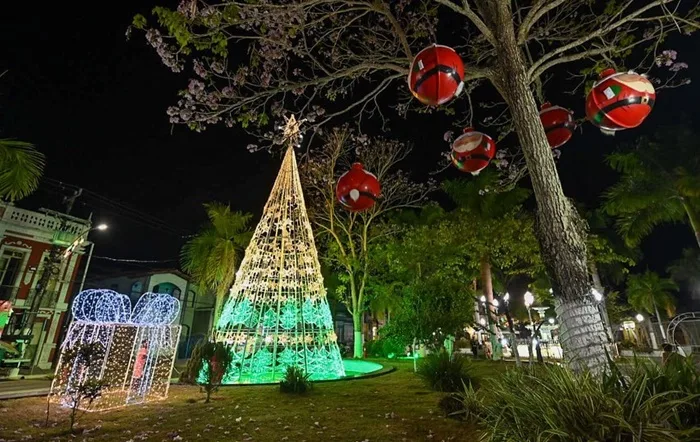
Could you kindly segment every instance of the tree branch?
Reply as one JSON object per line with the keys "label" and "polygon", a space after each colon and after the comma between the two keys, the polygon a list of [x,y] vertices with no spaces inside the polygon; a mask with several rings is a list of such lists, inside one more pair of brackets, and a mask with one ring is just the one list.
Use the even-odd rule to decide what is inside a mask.
{"label": "tree branch", "polygon": [[449,0],[433,0],[437,3],[447,7],[456,12],[466,17],[475,25],[490,44],[495,47],[496,45],[496,41],[492,32],[479,16],[478,16],[474,10],[470,8],[467,1],[463,1],[463,8],[456,5]]}
{"label": "tree branch", "polygon": [[540,4],[538,8],[537,5],[531,9],[524,19],[518,31],[517,38],[517,42],[521,45],[525,43],[529,35],[529,30],[546,14],[569,0],[554,0],[543,6]]}
{"label": "tree branch", "polygon": [[579,46],[593,39],[607,34],[622,25],[631,21],[646,12],[656,7],[669,3],[674,0],[657,0],[629,14],[625,17],[582,37],[579,38],[544,55],[540,59],[533,63],[528,72],[528,77],[532,79],[534,72],[538,70],[540,66],[557,56],[562,54],[567,51]]}

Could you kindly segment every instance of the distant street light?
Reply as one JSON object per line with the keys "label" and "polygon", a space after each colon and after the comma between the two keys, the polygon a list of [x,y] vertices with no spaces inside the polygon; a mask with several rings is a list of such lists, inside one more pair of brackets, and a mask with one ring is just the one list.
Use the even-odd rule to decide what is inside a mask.
{"label": "distant street light", "polygon": [[549,318],[548,320],[549,324],[553,325],[555,323],[555,319],[553,318]]}
{"label": "distant street light", "polygon": [[603,296],[599,291],[594,288],[593,288],[591,292],[596,302],[601,302],[603,298]]}
{"label": "distant street light", "polygon": [[486,297],[482,295],[480,298],[480,301],[483,303],[487,302],[486,301]]}
{"label": "distant street light", "polygon": [[505,293],[505,295],[503,297],[504,302],[509,302],[510,295],[508,294],[510,293]]}
{"label": "distant street light", "polygon": [[642,322],[644,321],[644,316],[640,314],[637,314],[635,318],[636,318],[637,321],[641,323]]}
{"label": "distant street light", "polygon": [[530,344],[528,350],[530,367],[533,363],[532,347],[536,341],[535,338],[535,329],[531,314],[531,307],[534,302],[534,295],[530,291],[526,291],[524,295],[524,302],[527,309],[531,330]]}
{"label": "distant street light", "polygon": [[109,226],[107,225],[108,224],[102,223],[98,225],[97,224],[96,229],[99,230],[103,231],[107,229],[108,229]]}

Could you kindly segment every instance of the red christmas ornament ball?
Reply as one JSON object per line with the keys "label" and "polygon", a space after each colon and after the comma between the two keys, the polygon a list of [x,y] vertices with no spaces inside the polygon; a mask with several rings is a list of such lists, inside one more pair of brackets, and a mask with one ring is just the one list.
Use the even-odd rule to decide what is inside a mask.
{"label": "red christmas ornament ball", "polygon": [[472,128],[466,128],[463,134],[454,141],[452,145],[451,159],[454,165],[461,171],[471,173],[476,176],[481,170],[487,167],[495,155],[496,149],[496,142],[489,136]]}
{"label": "red christmas ornament ball", "polygon": [[380,195],[381,189],[380,183],[375,175],[369,172],[365,171],[361,163],[354,163],[349,171],[348,171],[339,178],[336,188],[336,196],[339,202],[345,207],[351,211],[358,212],[366,210],[372,207]]}
{"label": "red christmas ornament ball", "polygon": [[553,106],[548,101],[541,106],[541,110],[539,116],[546,133],[548,142],[552,149],[560,147],[570,140],[576,127],[573,117],[572,111],[559,106]]}
{"label": "red christmas ornament ball", "polygon": [[633,72],[623,73],[618,73],[611,69],[607,69],[600,73],[600,79],[593,87],[587,96],[586,105],[586,114],[588,119],[605,133],[613,133],[619,130],[634,128],[642,124],[653,108],[656,96],[655,90],[651,82],[643,76]]}
{"label": "red christmas ornament ball", "polygon": [[416,55],[411,65],[408,77],[408,82],[411,92],[421,103],[432,106],[444,104],[460,93],[463,89],[464,69],[463,61],[453,48],[441,45],[433,45],[424,49]]}

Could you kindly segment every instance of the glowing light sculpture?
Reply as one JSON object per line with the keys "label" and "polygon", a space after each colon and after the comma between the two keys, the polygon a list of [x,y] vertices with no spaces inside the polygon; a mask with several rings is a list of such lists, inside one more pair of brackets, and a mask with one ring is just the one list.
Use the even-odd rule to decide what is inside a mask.
{"label": "glowing light sculpture", "polygon": [[[103,383],[102,395],[91,404],[90,411],[98,411],[166,398],[180,334],[180,326],[171,324],[177,319],[180,309],[180,302],[168,294],[144,293],[132,311],[130,299],[125,295],[109,290],[98,289],[81,291],[75,298],[72,308],[73,319],[61,348],[61,353],[52,385],[50,394],[53,401],[69,407],[73,405],[73,393],[85,380],[95,380]],[[65,355],[79,345],[98,343],[100,364],[85,365],[78,360],[71,363]],[[78,408],[87,409],[81,403]]]}
{"label": "glowing light sculpture", "polygon": [[230,345],[234,358],[230,369],[223,379],[223,384],[275,382],[284,376],[287,367],[296,365],[309,374],[312,380],[340,378],[345,374],[324,285],[312,230],[307,214],[293,147],[294,143],[290,142],[280,170],[260,220],[248,247],[227,301],[215,329],[215,340]]}

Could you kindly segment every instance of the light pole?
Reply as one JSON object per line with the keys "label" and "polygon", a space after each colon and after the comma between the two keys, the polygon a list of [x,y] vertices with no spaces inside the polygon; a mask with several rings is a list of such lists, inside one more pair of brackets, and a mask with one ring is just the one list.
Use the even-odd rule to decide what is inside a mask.
{"label": "light pole", "polygon": [[511,346],[512,352],[515,358],[517,368],[521,366],[521,362],[518,351],[518,346],[512,318],[509,311],[509,302],[510,296],[508,292],[502,297],[504,308],[504,310],[508,324],[510,334],[511,338]]}
{"label": "light pole", "polygon": [[[90,250],[88,254],[88,257],[82,277],[80,286],[78,292],[82,292],[85,284],[86,278],[91,261],[92,254],[94,249],[94,242],[90,242]],[[108,224],[102,223],[95,227],[96,230],[104,231],[108,229]]]}
{"label": "light pole", "polygon": [[532,346],[534,342],[534,338],[535,330],[534,325],[531,314],[531,307],[534,302],[534,295],[530,291],[526,291],[524,295],[524,302],[527,310],[531,328],[531,333],[530,342],[528,347],[529,361],[531,367],[533,363]]}
{"label": "light pole", "polygon": [[[658,343],[657,343],[655,334],[651,325],[651,321],[649,321],[647,326],[652,348],[654,350],[658,350]],[[638,314],[634,317],[641,326],[641,323],[645,321],[645,317],[641,314]]]}

